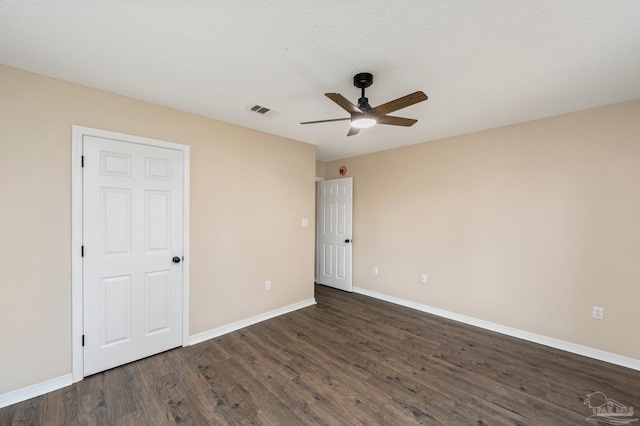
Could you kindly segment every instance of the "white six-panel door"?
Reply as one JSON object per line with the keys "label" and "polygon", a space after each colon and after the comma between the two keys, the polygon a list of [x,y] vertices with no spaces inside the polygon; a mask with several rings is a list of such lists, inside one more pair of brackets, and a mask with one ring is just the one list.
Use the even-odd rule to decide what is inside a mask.
{"label": "white six-panel door", "polygon": [[86,135],[83,140],[84,165],[83,170],[83,316],[84,338],[84,376],[92,374],[182,345],[182,330],[183,182],[183,152],[176,150]]}
{"label": "white six-panel door", "polygon": [[321,284],[352,292],[352,209],[353,179],[351,177],[317,182],[317,225],[318,229],[317,236],[316,261],[316,281]]}

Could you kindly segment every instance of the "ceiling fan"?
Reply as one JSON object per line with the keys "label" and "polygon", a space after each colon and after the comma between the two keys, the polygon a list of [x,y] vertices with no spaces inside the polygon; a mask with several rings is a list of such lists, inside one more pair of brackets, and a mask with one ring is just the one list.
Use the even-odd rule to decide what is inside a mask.
{"label": "ceiling fan", "polygon": [[371,127],[376,124],[383,124],[409,127],[416,123],[417,119],[412,119],[387,115],[387,114],[423,101],[429,99],[422,91],[418,91],[397,99],[375,107],[371,107],[365,95],[365,88],[369,87],[373,82],[373,76],[369,73],[359,73],[354,76],[354,85],[361,90],[361,96],[358,102],[357,106],[338,93],[325,93],[325,95],[345,110],[350,113],[350,117],[315,121],[303,122],[299,124],[310,124],[351,120],[351,128],[346,136],[356,135],[363,128]]}

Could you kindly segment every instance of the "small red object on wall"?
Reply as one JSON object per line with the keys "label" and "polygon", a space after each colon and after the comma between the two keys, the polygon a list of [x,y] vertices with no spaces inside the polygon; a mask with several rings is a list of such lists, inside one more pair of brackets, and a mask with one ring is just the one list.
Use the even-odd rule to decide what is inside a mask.
{"label": "small red object on wall", "polygon": [[347,167],[345,166],[341,166],[339,170],[339,174],[342,176],[345,176],[347,172]]}

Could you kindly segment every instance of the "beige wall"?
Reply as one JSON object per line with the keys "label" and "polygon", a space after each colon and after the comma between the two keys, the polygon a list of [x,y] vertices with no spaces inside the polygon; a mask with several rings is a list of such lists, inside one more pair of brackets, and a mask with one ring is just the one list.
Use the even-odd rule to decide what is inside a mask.
{"label": "beige wall", "polygon": [[319,178],[324,178],[325,176],[325,162],[324,162],[317,160],[316,161],[316,177]]}
{"label": "beige wall", "polygon": [[[327,163],[326,178],[337,178],[340,165],[346,165],[354,181],[353,281],[354,286],[624,356],[640,359],[638,308],[640,290],[640,99],[610,106]],[[603,322],[590,318],[593,305],[605,307]],[[428,285],[420,284],[421,273],[428,273]],[[373,265],[379,267],[379,276],[372,275]]]}
{"label": "beige wall", "polygon": [[[5,67],[0,67],[0,235],[0,256],[4,270],[0,285],[0,394],[71,373],[71,128],[73,124],[187,144],[191,146],[191,260],[190,335],[203,332],[313,297],[315,147],[162,107]],[[310,227],[302,228],[299,221],[305,217],[311,220]],[[266,293],[263,282],[272,279],[273,288]]]}

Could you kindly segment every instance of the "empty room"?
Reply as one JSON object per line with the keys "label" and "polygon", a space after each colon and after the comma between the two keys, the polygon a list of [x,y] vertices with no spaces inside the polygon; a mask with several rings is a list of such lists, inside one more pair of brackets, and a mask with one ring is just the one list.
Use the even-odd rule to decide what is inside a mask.
{"label": "empty room", "polygon": [[0,256],[6,272],[0,282],[0,425],[377,425],[620,425],[640,422],[640,2],[634,0],[448,1],[204,1],[100,2],[0,1]]}

